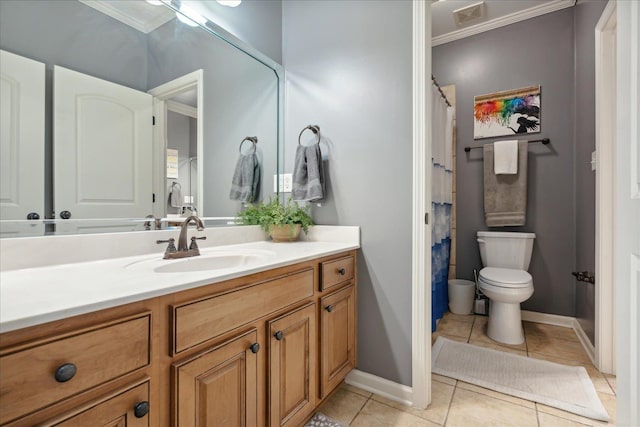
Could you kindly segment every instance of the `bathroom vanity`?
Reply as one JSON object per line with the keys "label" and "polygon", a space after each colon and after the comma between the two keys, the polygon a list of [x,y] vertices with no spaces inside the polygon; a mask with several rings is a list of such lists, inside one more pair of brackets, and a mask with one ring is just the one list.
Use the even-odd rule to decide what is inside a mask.
{"label": "bathroom vanity", "polygon": [[[356,364],[356,245],[320,242],[285,244],[254,242],[203,249],[203,260],[220,254],[274,252],[268,259],[224,270],[207,281],[207,272],[195,264],[196,272],[158,272],[156,255],[86,262],[75,265],[32,268],[29,275],[35,283],[48,276],[53,283],[74,271],[84,282],[87,293],[114,282],[137,276],[145,291],[109,299],[109,308],[92,311],[96,301],[107,298],[92,296],[94,304],[79,295],[76,305],[58,313],[44,309],[19,321],[23,324],[38,323],[15,329],[20,323],[4,322],[0,342],[0,425],[129,426],[301,426]],[[72,284],[52,291],[51,305],[74,298]],[[6,273],[2,278],[17,282],[23,269]],[[128,272],[122,273],[114,266],[119,263]],[[2,295],[14,295],[6,287]],[[188,271],[188,265],[175,268]],[[94,283],[85,279],[93,274]]]}

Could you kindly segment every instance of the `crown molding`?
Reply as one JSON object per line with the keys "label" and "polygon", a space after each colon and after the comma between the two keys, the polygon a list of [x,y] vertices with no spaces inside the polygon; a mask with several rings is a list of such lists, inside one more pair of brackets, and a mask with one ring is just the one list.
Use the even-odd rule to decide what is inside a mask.
{"label": "crown molding", "polygon": [[555,0],[531,8],[516,12],[465,28],[434,37],[432,37],[432,47],[451,42],[508,25],[567,8],[572,7],[576,4],[576,0]]}
{"label": "crown molding", "polygon": [[140,19],[124,12],[119,9],[110,2],[103,0],[79,0],[80,2],[101,12],[143,33],[147,34],[175,17],[174,13],[165,8],[158,9],[159,12],[147,19]]}

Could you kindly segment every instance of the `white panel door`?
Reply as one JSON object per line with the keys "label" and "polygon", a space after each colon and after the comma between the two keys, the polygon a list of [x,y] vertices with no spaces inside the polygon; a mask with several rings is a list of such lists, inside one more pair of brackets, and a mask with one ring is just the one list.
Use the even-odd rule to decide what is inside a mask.
{"label": "white panel door", "polygon": [[140,218],[152,213],[152,95],[61,67],[54,66],[54,206],[58,220],[63,212],[69,212],[71,219],[104,218]]}
{"label": "white panel door", "polygon": [[44,220],[44,168],[45,68],[45,64],[1,50],[0,56],[0,220],[26,220],[29,213],[37,213],[40,218]]}
{"label": "white panel door", "polygon": [[640,36],[640,1],[617,1],[617,100],[616,177],[615,215],[615,242],[614,246],[616,302],[617,366],[617,406],[616,423],[621,426],[640,426],[640,222]]}

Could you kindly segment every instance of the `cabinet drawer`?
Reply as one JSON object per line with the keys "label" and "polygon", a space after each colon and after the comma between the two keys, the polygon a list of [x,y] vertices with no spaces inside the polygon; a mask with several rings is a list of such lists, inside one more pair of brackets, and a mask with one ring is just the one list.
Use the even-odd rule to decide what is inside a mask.
{"label": "cabinet drawer", "polygon": [[21,348],[13,352],[9,351],[0,358],[0,424],[37,410],[148,365],[150,361],[150,341],[151,313],[145,313],[132,318],[123,319],[94,327]]}
{"label": "cabinet drawer", "polygon": [[354,277],[354,256],[348,256],[343,258],[322,263],[322,274],[320,290],[324,291],[350,280]]}
{"label": "cabinet drawer", "polygon": [[45,423],[44,426],[70,427],[146,427],[150,426],[148,413],[150,409],[149,402],[149,381],[121,389],[102,398],[91,402],[71,413]]}
{"label": "cabinet drawer", "polygon": [[176,354],[259,318],[294,303],[313,296],[314,270],[310,268],[302,271],[242,289],[206,299],[172,307],[173,317],[173,353]]}

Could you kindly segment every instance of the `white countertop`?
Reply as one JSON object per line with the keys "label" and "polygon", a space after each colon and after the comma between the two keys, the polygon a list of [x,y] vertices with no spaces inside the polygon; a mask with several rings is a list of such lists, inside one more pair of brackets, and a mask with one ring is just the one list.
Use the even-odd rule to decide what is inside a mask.
{"label": "white countertop", "polygon": [[155,268],[199,258],[195,257],[178,260],[162,260],[162,252],[108,259],[9,270],[0,272],[0,332],[5,332],[125,304],[235,278],[267,270],[359,248],[359,229],[355,234],[358,238],[354,239],[353,227],[344,227],[351,229],[347,234],[350,238],[336,239],[340,226],[326,230],[327,241],[321,241],[323,236],[317,233],[309,240],[290,243],[277,243],[262,241],[201,248],[201,259],[222,254],[255,255],[248,263],[233,267],[210,270],[179,272],[155,272]]}

